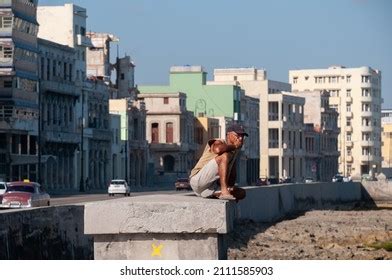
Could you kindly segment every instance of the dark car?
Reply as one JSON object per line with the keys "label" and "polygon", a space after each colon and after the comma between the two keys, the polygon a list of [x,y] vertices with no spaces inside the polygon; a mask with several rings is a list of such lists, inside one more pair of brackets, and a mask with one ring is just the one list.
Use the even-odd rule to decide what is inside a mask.
{"label": "dark car", "polygon": [[332,178],[332,182],[343,182],[343,176],[339,174],[337,174]]}
{"label": "dark car", "polygon": [[48,193],[42,188],[40,184],[33,182],[19,181],[17,182],[11,182],[7,183],[7,191],[2,196],[2,201],[0,205],[1,208],[25,208],[43,206],[50,206],[50,197]]}
{"label": "dark car", "polygon": [[187,178],[178,178],[175,183],[175,187],[176,191],[185,190],[192,190],[191,185],[190,187],[189,179]]}

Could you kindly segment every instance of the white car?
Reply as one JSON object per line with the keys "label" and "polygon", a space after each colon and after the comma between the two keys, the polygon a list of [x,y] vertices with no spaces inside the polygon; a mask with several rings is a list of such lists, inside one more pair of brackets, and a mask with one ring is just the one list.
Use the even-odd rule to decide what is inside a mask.
{"label": "white car", "polygon": [[108,188],[108,192],[109,196],[113,196],[116,194],[122,194],[125,196],[130,196],[130,188],[126,181],[121,179],[114,179],[116,180],[112,180]]}
{"label": "white car", "polygon": [[306,177],[304,181],[306,183],[313,183],[314,181],[315,180],[311,177]]}

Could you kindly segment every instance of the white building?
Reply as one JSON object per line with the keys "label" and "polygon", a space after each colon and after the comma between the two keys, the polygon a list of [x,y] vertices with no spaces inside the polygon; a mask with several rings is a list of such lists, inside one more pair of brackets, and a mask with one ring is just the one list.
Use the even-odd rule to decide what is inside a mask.
{"label": "white building", "polygon": [[92,46],[91,41],[86,35],[87,25],[87,13],[86,9],[73,4],[64,4],[64,6],[38,6],[37,11],[37,19],[40,25],[39,28],[38,37],[74,48],[76,52],[75,70],[76,76],[76,81],[83,81],[86,77],[86,48]]}
{"label": "white building", "polygon": [[[291,89],[290,84],[267,79],[267,73],[264,69],[248,68],[214,69],[214,81],[207,84],[232,84],[240,86],[245,92],[245,95],[259,99],[259,125],[258,142],[251,139],[247,141],[255,141],[248,144],[252,147],[260,147],[259,152],[259,159],[260,163],[259,172],[259,177],[277,178],[275,179],[291,177],[297,180],[302,180],[304,172],[304,153],[303,142],[304,136],[303,111],[304,99],[288,93]],[[252,114],[251,110],[244,113]]]}
{"label": "white building", "polygon": [[332,66],[326,69],[315,69],[293,70],[289,71],[289,80],[292,85],[293,92],[302,91],[327,90],[330,94],[329,103],[339,114],[338,125],[340,129],[338,148],[340,152],[339,165],[339,171],[346,176],[350,175],[356,177],[369,173],[380,172],[381,164],[381,105],[383,101],[381,97],[381,72],[370,67],[348,68],[341,66]]}

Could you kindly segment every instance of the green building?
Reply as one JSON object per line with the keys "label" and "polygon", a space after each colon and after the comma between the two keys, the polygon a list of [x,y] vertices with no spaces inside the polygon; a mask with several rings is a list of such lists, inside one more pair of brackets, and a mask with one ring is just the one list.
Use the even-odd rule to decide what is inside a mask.
{"label": "green building", "polygon": [[[220,120],[219,130],[220,137],[225,137],[226,122],[232,119],[240,122],[248,129],[247,124],[250,121],[245,118],[246,114],[241,114],[246,112],[250,97],[245,96],[244,91],[233,81],[232,85],[211,84],[207,83],[207,74],[201,66],[173,66],[170,70],[170,83],[166,86],[138,86],[140,93],[165,93],[182,92],[186,94],[186,107],[188,111],[194,112],[195,117],[218,117]],[[258,174],[258,164],[259,160],[258,155],[249,155],[249,147],[245,147],[245,150],[241,154],[237,167],[237,182],[241,185],[245,185],[255,181],[256,179],[254,174]],[[258,134],[253,137],[259,137]]]}
{"label": "green building", "polygon": [[207,85],[207,74],[201,66],[173,66],[170,70],[170,84],[166,86],[139,86],[138,88],[141,93],[157,93],[184,92],[187,96],[186,107],[188,111],[194,112],[195,116],[209,116],[207,117],[223,116],[237,120],[241,114],[240,110],[241,88],[234,85]]}

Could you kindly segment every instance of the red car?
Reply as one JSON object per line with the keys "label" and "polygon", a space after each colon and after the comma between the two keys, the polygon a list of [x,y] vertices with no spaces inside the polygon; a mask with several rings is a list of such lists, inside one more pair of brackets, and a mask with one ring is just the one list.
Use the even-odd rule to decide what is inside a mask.
{"label": "red car", "polygon": [[190,187],[189,179],[187,178],[178,178],[175,183],[175,187],[176,191],[185,190],[192,190],[191,185]]}
{"label": "red car", "polygon": [[40,184],[33,182],[8,182],[7,185],[7,191],[2,196],[2,201],[0,205],[1,208],[25,208],[41,206],[50,206],[50,197],[48,193],[44,190],[42,188]]}

